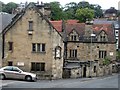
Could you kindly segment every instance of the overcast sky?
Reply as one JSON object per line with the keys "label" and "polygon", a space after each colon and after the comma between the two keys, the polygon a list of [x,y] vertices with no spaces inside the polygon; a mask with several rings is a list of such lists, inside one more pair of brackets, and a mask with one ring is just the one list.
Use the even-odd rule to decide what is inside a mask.
{"label": "overcast sky", "polygon": [[1,1],[5,3],[5,4],[9,2],[13,2],[18,3],[23,2],[23,3],[27,1],[28,2],[37,2],[37,1],[41,2],[42,1],[44,3],[48,2],[47,3],[54,1],[56,1],[60,2],[60,4],[64,6],[66,3],[73,2],[73,1],[77,3],[81,1],[87,1],[91,4],[99,4],[102,8],[103,9],[107,9],[111,7],[116,7],[114,8],[118,9],[118,3],[120,0],[3,0]]}

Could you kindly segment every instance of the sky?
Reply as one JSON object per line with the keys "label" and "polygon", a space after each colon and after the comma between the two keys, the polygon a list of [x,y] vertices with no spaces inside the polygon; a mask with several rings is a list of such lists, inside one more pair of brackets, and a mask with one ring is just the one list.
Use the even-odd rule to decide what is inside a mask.
{"label": "sky", "polygon": [[91,4],[99,4],[102,8],[103,9],[109,9],[111,7],[115,7],[117,10],[119,5],[120,8],[120,2],[118,5],[118,3],[120,0],[3,0],[2,2],[6,3],[5,4],[9,2],[14,2],[19,4],[21,2],[25,3],[26,1],[29,2],[37,2],[37,1],[41,2],[42,1],[44,3],[48,2],[47,3],[54,1],[56,1],[61,2],[59,3],[63,6],[68,3],[72,2],[76,2],[77,3],[81,1],[86,1],[90,3]]}

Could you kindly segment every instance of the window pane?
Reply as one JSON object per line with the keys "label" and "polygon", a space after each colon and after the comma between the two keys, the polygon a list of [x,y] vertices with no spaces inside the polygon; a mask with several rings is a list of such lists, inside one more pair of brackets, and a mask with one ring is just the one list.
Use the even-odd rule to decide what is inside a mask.
{"label": "window pane", "polygon": [[37,51],[40,52],[40,44],[37,44]]}
{"label": "window pane", "polygon": [[40,63],[36,63],[36,71],[40,71]]}
{"label": "window pane", "polygon": [[13,42],[8,42],[9,46],[9,49],[10,51],[13,50]]}
{"label": "window pane", "polygon": [[77,57],[77,50],[75,50],[75,57]]}
{"label": "window pane", "polygon": [[45,51],[45,44],[42,44],[42,51]]}
{"label": "window pane", "polygon": [[36,71],[35,68],[35,63],[32,62],[31,65],[31,71]]}
{"label": "window pane", "polygon": [[41,71],[45,71],[45,63],[41,63]]}
{"label": "window pane", "polygon": [[32,45],[32,50],[33,52],[36,51],[36,44],[34,42]]}
{"label": "window pane", "polygon": [[33,30],[33,21],[29,21],[29,30]]}

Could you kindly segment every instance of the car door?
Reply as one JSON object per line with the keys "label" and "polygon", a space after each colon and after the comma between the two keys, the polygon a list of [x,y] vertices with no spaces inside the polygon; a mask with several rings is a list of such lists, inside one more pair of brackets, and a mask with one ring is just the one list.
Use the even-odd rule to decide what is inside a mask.
{"label": "car door", "polygon": [[25,75],[21,72],[23,71],[21,70],[17,67],[13,67],[12,70],[14,74],[13,75],[15,79],[24,79]]}
{"label": "car door", "polygon": [[8,67],[4,68],[4,73],[7,79],[8,78],[13,78],[13,76],[12,67]]}

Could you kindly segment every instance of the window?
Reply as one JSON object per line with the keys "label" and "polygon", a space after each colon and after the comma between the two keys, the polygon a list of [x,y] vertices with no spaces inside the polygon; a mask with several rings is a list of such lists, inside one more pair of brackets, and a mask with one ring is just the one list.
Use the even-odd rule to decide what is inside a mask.
{"label": "window", "polygon": [[3,70],[9,71],[12,71],[12,67],[7,67]]}
{"label": "window", "polygon": [[45,71],[45,63],[33,62],[31,64],[31,71]]}
{"label": "window", "polygon": [[71,41],[76,41],[77,40],[77,36],[75,35],[71,35]]}
{"label": "window", "polygon": [[19,72],[20,70],[16,67],[14,67],[13,66],[12,71]]}
{"label": "window", "polygon": [[13,66],[13,62],[12,61],[8,61],[8,66]]}
{"label": "window", "polygon": [[12,51],[13,49],[13,42],[8,42],[9,46],[9,51]]}
{"label": "window", "polygon": [[107,55],[107,51],[99,51],[99,58],[105,58]]}
{"label": "window", "polygon": [[29,29],[30,31],[33,30],[33,21],[29,21]]}
{"label": "window", "polygon": [[43,43],[32,43],[32,52],[45,52],[45,44]]}
{"label": "window", "polygon": [[94,66],[94,73],[96,73],[96,66]]}
{"label": "window", "polygon": [[106,41],[106,40],[105,36],[100,36],[100,41]]}
{"label": "window", "polygon": [[32,45],[32,51],[35,52],[36,50],[36,44],[34,42]]}
{"label": "window", "polygon": [[58,45],[55,49],[55,59],[58,58],[60,59],[61,57],[61,47],[59,46]]}
{"label": "window", "polygon": [[77,57],[77,49],[73,49],[75,50],[70,50],[70,57]]}
{"label": "window", "polygon": [[102,43],[103,42],[108,41],[107,35],[105,31],[102,31],[100,34],[99,39]]}

